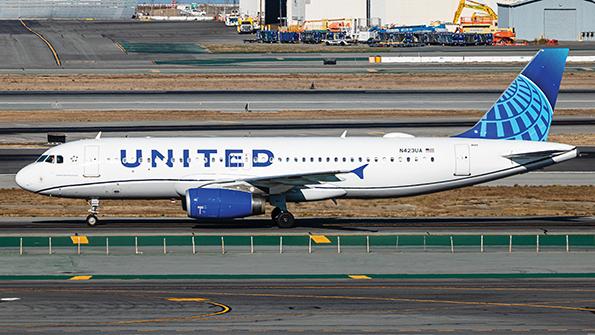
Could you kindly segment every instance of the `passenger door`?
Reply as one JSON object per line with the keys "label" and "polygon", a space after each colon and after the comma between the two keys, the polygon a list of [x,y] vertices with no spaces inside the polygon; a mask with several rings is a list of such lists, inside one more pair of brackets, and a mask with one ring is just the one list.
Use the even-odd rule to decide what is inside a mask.
{"label": "passenger door", "polygon": [[456,144],[455,147],[455,171],[454,176],[470,176],[470,150],[469,145],[465,144]]}
{"label": "passenger door", "polygon": [[85,147],[85,151],[84,156],[85,154],[84,167],[84,172],[83,177],[100,177],[99,160],[99,146],[95,145],[90,145]]}

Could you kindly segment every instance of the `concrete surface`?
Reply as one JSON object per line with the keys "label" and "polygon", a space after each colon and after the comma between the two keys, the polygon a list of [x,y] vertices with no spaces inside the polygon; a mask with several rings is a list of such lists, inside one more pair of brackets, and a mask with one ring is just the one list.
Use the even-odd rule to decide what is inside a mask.
{"label": "concrete surface", "polygon": [[224,255],[215,252],[192,255],[190,249],[166,255],[160,254],[159,248],[151,249],[143,247],[143,254],[135,256],[133,247],[129,248],[128,256],[121,254],[107,256],[99,254],[59,254],[49,255],[43,253],[20,256],[13,254],[7,256],[4,250],[0,258],[5,264],[0,271],[0,275],[6,276],[43,275],[165,275],[188,274],[260,275],[277,274],[286,275],[317,274],[468,274],[557,273],[595,273],[595,264],[593,251],[567,253],[562,251],[539,252],[531,251],[470,253],[428,252],[399,252],[395,250],[365,253],[365,249],[359,250],[347,250],[340,254],[333,250],[321,251],[319,246],[315,246],[312,254],[307,254],[307,249],[288,251],[282,254],[271,252],[258,252],[251,254],[247,251],[229,251]]}
{"label": "concrete surface", "polygon": [[[498,98],[501,92],[463,91],[454,90],[450,92],[422,91],[337,91],[333,92],[299,91],[278,93],[273,91],[247,92],[224,91],[203,93],[199,91],[184,93],[109,93],[99,94],[79,93],[43,94],[25,93],[0,94],[0,109],[5,110],[174,110],[206,110],[230,112],[244,112],[248,103],[248,110],[257,111],[303,110],[371,110],[392,109],[451,110],[472,109],[487,110]],[[556,107],[562,109],[591,109],[595,104],[595,91],[560,92]]]}

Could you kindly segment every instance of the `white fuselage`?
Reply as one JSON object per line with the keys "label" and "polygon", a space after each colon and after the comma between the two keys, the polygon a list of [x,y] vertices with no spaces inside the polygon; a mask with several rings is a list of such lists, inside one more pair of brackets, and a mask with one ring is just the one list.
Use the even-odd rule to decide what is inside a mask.
{"label": "white fuselage", "polygon": [[[576,157],[576,148],[570,145],[542,142],[451,138],[363,137],[331,138],[327,137],[293,138],[272,137],[250,138],[105,138],[72,142],[49,149],[44,155],[62,156],[63,163],[38,162],[31,164],[17,174],[17,183],[25,189],[45,195],[78,198],[122,199],[127,198],[182,198],[187,189],[198,187],[229,187],[224,182],[254,177],[275,176],[323,171],[350,171],[367,164],[363,171],[363,179],[352,173],[341,174],[336,180],[300,185],[298,193],[289,193],[287,201],[304,201],[334,198],[374,198],[407,196],[435,192],[475,184],[522,173]],[[261,190],[240,182],[230,185],[241,186],[257,193]],[[510,159],[511,155],[528,155],[522,159]],[[529,153],[556,152],[549,156]]]}

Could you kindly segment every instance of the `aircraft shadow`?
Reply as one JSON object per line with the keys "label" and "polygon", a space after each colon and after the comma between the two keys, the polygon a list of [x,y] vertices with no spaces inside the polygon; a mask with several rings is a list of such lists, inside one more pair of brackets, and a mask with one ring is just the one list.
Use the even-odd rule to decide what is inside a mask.
{"label": "aircraft shadow", "polygon": [[[435,229],[464,228],[511,228],[509,229],[560,227],[587,228],[595,226],[595,220],[589,217],[573,216],[548,216],[544,217],[497,217],[479,218],[475,217],[413,218],[298,218],[296,228],[301,229],[306,228],[351,231],[367,231],[372,232],[384,228],[431,228]],[[188,228],[204,230],[230,231],[242,229],[276,229],[282,231],[274,225],[270,219],[258,218],[227,220],[197,220],[185,218],[102,218],[99,225],[92,229],[120,229],[133,228],[149,229]],[[32,225],[37,228],[80,228],[84,223],[82,219],[74,218],[56,219],[31,220]]]}

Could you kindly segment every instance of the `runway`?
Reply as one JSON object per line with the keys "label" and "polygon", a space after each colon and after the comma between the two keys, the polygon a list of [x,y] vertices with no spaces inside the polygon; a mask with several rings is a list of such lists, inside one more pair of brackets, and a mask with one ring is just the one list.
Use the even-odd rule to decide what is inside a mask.
{"label": "runway", "polygon": [[[93,93],[71,92],[56,93],[46,92],[1,92],[0,97],[0,110],[6,110],[130,110],[201,110],[230,112],[300,110],[357,110],[408,109],[436,110],[487,109],[497,100],[501,92],[490,90],[414,91],[410,90],[378,91],[312,91],[258,91],[250,92],[242,91],[236,92],[232,91],[152,92],[143,93],[133,92],[113,92]],[[562,109],[591,109],[595,104],[595,90],[567,90],[560,93],[556,107]]]}
{"label": "runway", "polygon": [[431,333],[594,333],[593,319],[595,295],[595,282],[591,279],[544,279],[368,280],[359,282],[348,280],[293,280],[163,281],[103,282],[92,281],[83,283],[69,282],[30,283],[13,282],[0,284],[0,296],[18,298],[18,300],[0,302],[0,334],[24,333],[57,334],[72,332],[89,334],[136,333],[154,332],[163,333],[195,333],[197,329],[206,332],[290,333],[295,332],[340,334],[384,333],[426,334]]}
{"label": "runway", "polygon": [[202,234],[219,233],[242,234],[303,234],[374,233],[396,233],[403,234],[422,233],[482,233],[503,234],[514,233],[541,234],[545,232],[563,234],[595,232],[595,217],[564,216],[556,217],[489,217],[483,218],[441,217],[401,218],[321,218],[311,217],[298,219],[298,228],[281,231],[278,227],[274,226],[269,218],[249,218],[240,220],[214,221],[199,221],[188,218],[126,218],[102,217],[102,224],[90,229],[84,224],[83,212],[80,217],[32,218],[0,217],[0,230],[3,235],[34,236],[58,234],[72,234],[76,232],[83,234],[129,234],[133,232],[140,235],[163,234]]}

